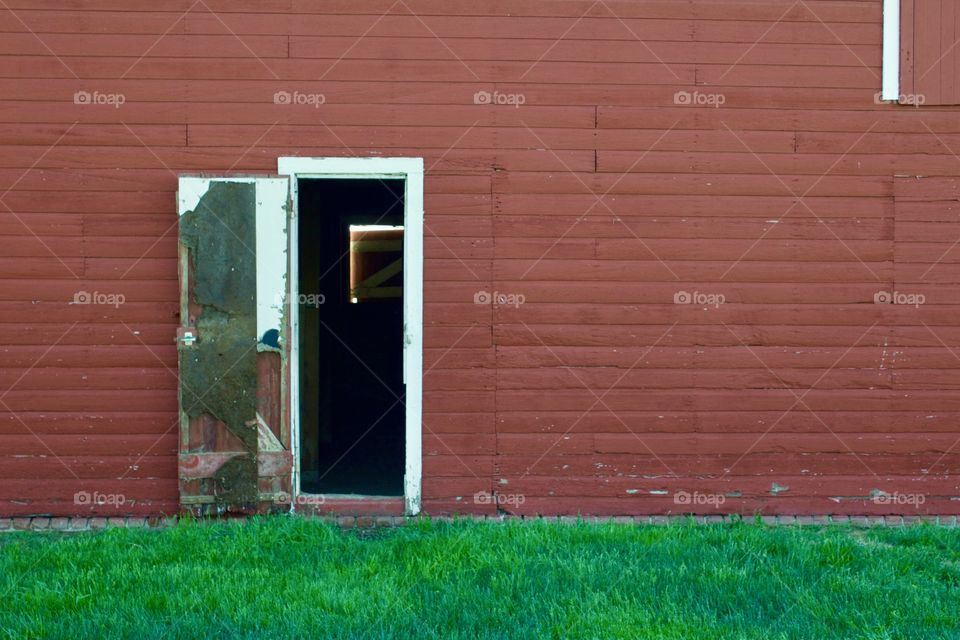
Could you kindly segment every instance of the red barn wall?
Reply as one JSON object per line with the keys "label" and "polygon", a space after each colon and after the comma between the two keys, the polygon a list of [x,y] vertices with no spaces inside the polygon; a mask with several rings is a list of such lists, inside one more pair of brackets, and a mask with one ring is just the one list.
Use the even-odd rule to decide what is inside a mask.
{"label": "red barn wall", "polygon": [[[3,310],[0,382],[0,514],[167,513],[177,510],[177,286],[175,193],[178,173],[274,173],[278,155],[425,157],[424,510],[493,513],[475,494],[496,491],[503,510],[519,513],[958,513],[960,322],[957,315],[960,220],[960,121],[956,108],[880,105],[881,0],[627,2],[576,0],[255,0],[8,0],[0,17],[0,306]],[[323,94],[324,105],[273,103],[277,91]],[[874,304],[875,293],[923,294],[924,304]],[[123,104],[74,104],[75,92],[122,95]],[[124,304],[71,304],[78,292],[124,296]],[[78,505],[77,492],[122,496],[123,505]],[[481,291],[517,296],[524,304],[474,304]],[[683,292],[724,298],[723,304],[676,304]],[[488,92],[515,104],[474,104],[477,92]]]}

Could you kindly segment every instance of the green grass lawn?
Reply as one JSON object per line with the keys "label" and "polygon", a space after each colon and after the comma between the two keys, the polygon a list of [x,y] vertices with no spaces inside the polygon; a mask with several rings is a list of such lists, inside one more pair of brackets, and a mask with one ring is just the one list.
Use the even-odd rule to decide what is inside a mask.
{"label": "green grass lawn", "polygon": [[347,638],[960,638],[960,530],[924,527],[859,530],[837,526],[821,528],[766,527],[752,524],[651,526],[525,523],[434,523],[425,520],[397,529],[346,532],[315,520],[279,517],[238,524],[183,523],[167,530],[114,529],[90,534],[17,533],[0,536],[0,638],[282,638],[286,637]]}

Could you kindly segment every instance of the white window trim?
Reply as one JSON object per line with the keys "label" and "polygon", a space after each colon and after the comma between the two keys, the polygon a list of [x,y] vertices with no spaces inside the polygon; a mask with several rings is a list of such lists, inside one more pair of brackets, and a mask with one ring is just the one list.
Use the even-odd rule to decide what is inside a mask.
{"label": "white window trim", "polygon": [[900,22],[901,13],[900,0],[884,0],[883,9],[883,42],[882,65],[882,84],[881,99],[885,101],[899,101],[900,91],[900,54],[901,40],[900,35],[901,31]]}
{"label": "white window trim", "polygon": [[[292,207],[290,223],[290,263],[288,288],[291,300],[298,300],[298,228],[298,179],[346,178],[369,179],[405,179],[404,229],[403,312],[404,316],[403,377],[405,385],[405,416],[406,420],[404,493],[405,513],[415,516],[421,508],[422,464],[422,381],[423,251],[423,183],[424,167],[423,158],[343,158],[279,157],[278,174],[289,176]],[[291,437],[294,460],[293,490],[295,497],[300,494],[299,362],[299,305],[291,304]]]}

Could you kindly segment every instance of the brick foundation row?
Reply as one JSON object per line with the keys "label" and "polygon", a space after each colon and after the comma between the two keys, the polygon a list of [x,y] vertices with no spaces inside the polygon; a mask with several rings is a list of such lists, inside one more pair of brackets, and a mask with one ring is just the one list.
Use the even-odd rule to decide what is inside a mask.
{"label": "brick foundation row", "polygon": [[[0,533],[23,531],[77,532],[102,530],[111,527],[146,528],[163,528],[176,525],[177,518],[165,517],[20,517],[16,518],[0,518]],[[959,516],[764,516],[759,519],[764,525],[798,526],[852,525],[858,527],[884,526],[889,527],[909,526],[924,523],[950,528],[960,526]],[[731,523],[740,519],[717,515],[702,516],[640,516],[584,517],[571,516],[526,518],[521,517],[469,516],[452,517],[448,516],[432,517],[434,521],[449,522],[459,519],[498,522],[511,521],[541,521],[562,524],[574,524],[579,522],[596,523],[610,522],[637,525],[662,525],[693,521],[699,524],[714,524]],[[318,518],[335,523],[344,528],[368,528],[398,526],[415,519],[402,516],[322,516]],[[213,523],[222,522],[243,523],[243,518],[224,521],[211,519],[204,522]],[[748,523],[756,522],[754,518],[747,518],[742,521]]]}

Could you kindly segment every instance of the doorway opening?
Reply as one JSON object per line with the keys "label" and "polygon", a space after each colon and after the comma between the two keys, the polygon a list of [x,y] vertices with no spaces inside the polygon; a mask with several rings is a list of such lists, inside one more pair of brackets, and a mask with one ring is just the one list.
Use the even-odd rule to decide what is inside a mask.
{"label": "doorway opening", "polygon": [[328,178],[313,179],[299,178],[297,191],[297,272],[299,327],[299,365],[300,491],[311,494],[404,497],[406,413],[404,391],[404,239],[405,179]]}

